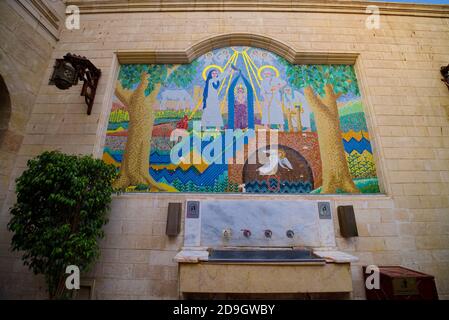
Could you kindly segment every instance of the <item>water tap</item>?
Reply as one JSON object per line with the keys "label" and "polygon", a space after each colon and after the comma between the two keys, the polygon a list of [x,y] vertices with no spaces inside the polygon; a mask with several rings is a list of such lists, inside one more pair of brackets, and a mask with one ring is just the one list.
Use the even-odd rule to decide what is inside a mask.
{"label": "water tap", "polygon": [[243,229],[241,230],[243,233],[244,237],[249,238],[251,235],[251,231],[247,229]]}
{"label": "water tap", "polygon": [[272,231],[268,229],[266,229],[265,231],[264,229],[264,234],[266,238],[271,238],[272,236]]}
{"label": "water tap", "polygon": [[231,228],[227,228],[223,230],[222,233],[223,237],[227,239],[231,238],[232,234],[232,232]]}

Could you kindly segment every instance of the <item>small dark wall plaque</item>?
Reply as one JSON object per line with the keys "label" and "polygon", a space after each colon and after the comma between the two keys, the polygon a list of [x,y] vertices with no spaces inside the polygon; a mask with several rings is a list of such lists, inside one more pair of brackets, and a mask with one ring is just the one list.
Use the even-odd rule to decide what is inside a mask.
{"label": "small dark wall plaque", "polygon": [[318,202],[318,206],[319,218],[322,219],[331,219],[331,214],[330,203],[328,202]]}
{"label": "small dark wall plaque", "polygon": [[186,218],[191,219],[195,219],[199,218],[199,214],[200,202],[198,201],[188,201],[187,204],[187,211]]}
{"label": "small dark wall plaque", "polygon": [[168,208],[167,216],[166,233],[167,236],[176,236],[179,234],[180,230],[181,217],[182,205],[181,203],[169,203]]}
{"label": "small dark wall plaque", "polygon": [[392,279],[393,289],[393,294],[396,295],[415,295],[419,294],[419,291],[418,291],[416,278],[412,277],[406,277],[402,278],[396,278]]}
{"label": "small dark wall plaque", "polygon": [[358,232],[355,217],[354,210],[352,205],[348,205],[350,206],[338,206],[337,210],[338,212],[338,217],[341,235],[346,238],[349,237],[353,237],[358,236]]}

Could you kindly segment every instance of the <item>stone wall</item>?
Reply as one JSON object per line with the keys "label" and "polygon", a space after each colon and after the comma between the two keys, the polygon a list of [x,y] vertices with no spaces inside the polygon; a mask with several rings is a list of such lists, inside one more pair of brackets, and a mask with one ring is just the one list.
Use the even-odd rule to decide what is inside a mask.
{"label": "stone wall", "polygon": [[[52,1],[47,9],[54,14],[54,27],[45,28],[50,23],[31,5],[22,6],[23,1],[0,1],[0,75],[6,87],[6,92],[2,91],[1,107],[0,154],[0,208],[3,208],[0,217],[0,260],[0,272],[7,272],[23,270],[20,263],[8,253],[10,236],[5,229],[6,224],[9,219],[7,211],[14,197],[12,192],[7,192],[14,190],[14,179],[17,175],[16,166],[17,155],[28,130],[27,125],[32,113],[33,107],[42,85],[48,82],[43,76],[50,67],[50,57],[55,47],[58,38],[60,26],[64,16],[64,6],[61,7],[62,2]],[[19,273],[15,279],[12,273],[1,277],[0,286],[3,287],[5,279],[11,283],[24,283],[29,275]],[[0,296],[9,296],[5,291],[0,290]]]}
{"label": "stone wall", "polygon": [[[58,149],[65,152],[101,155],[111,93],[117,70],[115,52],[123,50],[184,50],[197,42],[218,34],[241,32],[261,34],[283,42],[300,52],[344,52],[359,53],[356,66],[381,182],[386,195],[376,196],[320,196],[332,201],[335,215],[337,205],[354,204],[360,237],[349,239],[337,238],[338,248],[360,257],[360,261],[353,266],[354,298],[364,298],[361,264],[401,265],[435,275],[440,298],[449,298],[449,135],[449,92],[440,79],[439,68],[449,62],[449,18],[382,15],[380,30],[365,29],[365,14],[281,12],[136,12],[132,13],[110,13],[81,15],[81,30],[63,30],[52,56],[51,62],[69,52],[87,56],[103,73],[91,116],[87,116],[83,98],[79,96],[80,85],[63,92],[47,84],[53,65],[47,62],[45,71],[32,83],[39,88],[15,165],[14,178],[25,168],[27,159],[49,149]],[[165,219],[169,202],[182,202],[186,199],[220,198],[307,199],[317,199],[312,196],[201,195],[157,194],[130,194],[114,197],[109,223],[106,228],[106,238],[101,242],[102,256],[89,276],[97,278],[96,298],[178,298],[177,268],[172,259],[182,245],[182,234],[173,240],[165,236]],[[34,277],[21,266],[21,261],[7,253],[9,238],[1,233],[1,297],[45,297],[42,279]],[[6,208],[14,201],[12,196],[2,212],[2,229],[8,218]]]}

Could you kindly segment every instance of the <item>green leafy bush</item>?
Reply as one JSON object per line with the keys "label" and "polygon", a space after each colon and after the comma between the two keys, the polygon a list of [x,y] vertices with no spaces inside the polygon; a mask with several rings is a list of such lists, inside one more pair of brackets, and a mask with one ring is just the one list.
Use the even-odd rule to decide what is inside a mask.
{"label": "green leafy bush", "polygon": [[86,156],[66,155],[55,151],[43,153],[35,158],[28,161],[28,167],[16,181],[17,202],[11,209],[12,217],[7,227],[13,233],[12,242],[12,250],[24,252],[22,258],[25,264],[36,274],[44,274],[46,281],[50,298],[59,298],[68,297],[68,293],[65,289],[65,270],[68,265],[77,265],[81,272],[86,271],[93,265],[100,252],[97,240],[105,235],[101,229],[107,221],[107,213],[113,190],[111,184],[116,175],[116,169],[111,165],[107,165],[101,160]]}

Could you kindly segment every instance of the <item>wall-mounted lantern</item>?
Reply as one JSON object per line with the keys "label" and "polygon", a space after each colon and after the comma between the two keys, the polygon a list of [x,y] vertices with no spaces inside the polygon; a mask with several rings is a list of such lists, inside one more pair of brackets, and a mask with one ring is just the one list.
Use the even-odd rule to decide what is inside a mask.
{"label": "wall-mounted lantern", "polygon": [[446,85],[448,88],[449,90],[449,64],[446,66],[441,67],[440,71],[443,77],[443,79],[441,79]]}
{"label": "wall-mounted lantern", "polygon": [[75,55],[68,53],[61,59],[56,59],[52,76],[51,76],[49,84],[54,85],[61,90],[65,90],[69,88],[73,85],[77,85],[79,81],[83,81],[83,86],[80,95],[85,97],[85,101],[87,105],[87,114],[90,115],[94,101],[96,91],[99,79],[101,75],[101,70],[97,68],[85,57]]}

